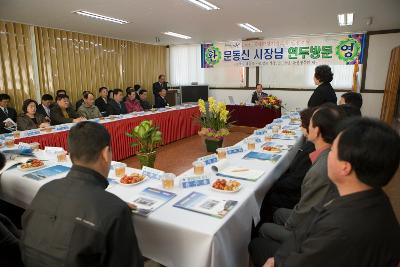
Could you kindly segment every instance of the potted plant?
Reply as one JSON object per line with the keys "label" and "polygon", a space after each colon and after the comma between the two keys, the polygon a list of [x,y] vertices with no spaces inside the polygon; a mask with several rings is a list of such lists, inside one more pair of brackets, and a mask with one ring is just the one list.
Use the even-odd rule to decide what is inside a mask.
{"label": "potted plant", "polygon": [[131,146],[139,146],[139,151],[137,154],[141,167],[146,166],[150,167],[154,167],[156,156],[156,149],[162,142],[162,134],[159,130],[159,127],[153,125],[153,122],[148,120],[144,120],[130,132],[126,133],[129,137],[135,138],[135,141],[131,143]]}
{"label": "potted plant", "polygon": [[229,130],[231,123],[228,123],[229,117],[229,112],[226,108],[225,103],[221,102],[217,103],[213,97],[208,97],[208,103],[201,99],[198,102],[199,109],[200,111],[200,115],[197,119],[201,126],[201,129],[198,134],[205,137],[205,141],[206,147],[208,152],[214,152],[215,154],[217,148],[222,147],[224,137],[230,133]]}
{"label": "potted plant", "polygon": [[272,109],[276,109],[276,110],[280,109],[282,105],[282,101],[275,96],[271,95],[268,95],[268,96],[259,101],[259,105],[260,105],[267,108]]}

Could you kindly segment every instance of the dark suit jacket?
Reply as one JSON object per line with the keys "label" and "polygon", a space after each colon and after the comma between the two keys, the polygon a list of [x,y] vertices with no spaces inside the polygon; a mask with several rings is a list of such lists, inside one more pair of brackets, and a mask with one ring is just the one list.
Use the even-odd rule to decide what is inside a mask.
{"label": "dark suit jacket", "polygon": [[5,114],[1,108],[0,109],[0,133],[9,133],[10,131],[6,129],[5,130],[5,125],[3,121],[7,119],[8,118],[12,119],[16,124],[17,120],[17,114],[14,108],[8,107],[7,109],[8,115]]}
{"label": "dark suit jacket", "polygon": [[160,82],[157,82],[153,83],[153,93],[156,97],[158,95],[161,90],[161,89],[165,88],[164,89],[168,90],[167,85],[167,83],[165,82],[162,84],[158,83]]}
{"label": "dark suit jacket", "polygon": [[[259,99],[256,91],[254,93],[253,91],[251,102],[253,103],[257,103],[255,102],[259,100]],[[261,97],[266,97],[269,95],[263,92],[261,92]]]}
{"label": "dark suit jacket", "polygon": [[155,98],[155,103],[154,107],[157,108],[163,108],[168,105],[167,99],[165,98],[160,97],[162,96],[157,95]]}
{"label": "dark suit jacket", "polygon": [[103,116],[107,116],[111,114],[111,108],[109,104],[110,99],[108,99],[108,103],[105,102],[102,97],[98,97],[95,101],[95,105],[98,107],[100,111]]}
{"label": "dark suit jacket", "polygon": [[308,107],[314,107],[319,106],[327,102],[331,102],[335,104],[337,103],[337,98],[335,92],[330,83],[326,82],[328,83],[323,83],[318,86],[314,91],[308,102]]}
{"label": "dark suit jacket", "polygon": [[17,129],[20,130],[26,130],[37,129],[40,124],[46,122],[47,122],[45,118],[42,114],[38,113],[35,114],[36,124],[35,123],[31,118],[24,114],[21,114],[17,119]]}
{"label": "dark suit jacket", "polygon": [[127,112],[125,105],[123,102],[120,102],[120,106],[114,99],[109,99],[110,112],[109,115],[115,115],[126,114]]}
{"label": "dark suit jacket", "polygon": [[68,114],[69,118],[65,118],[60,107],[57,105],[55,105],[51,110],[51,124],[54,125],[62,124],[67,123],[71,123],[74,121],[72,120],[79,117],[79,116],[75,111],[74,109],[70,107],[66,110]]}
{"label": "dark suit jacket", "polygon": [[[42,104],[39,104],[37,109],[37,113],[38,113],[45,117],[49,117],[50,119],[50,114],[47,114],[45,109],[44,108]],[[50,108],[51,110],[51,105]]]}
{"label": "dark suit jacket", "polygon": [[83,103],[84,101],[85,100],[81,99],[77,101],[76,104],[76,112]]}
{"label": "dark suit jacket", "polygon": [[151,109],[151,104],[147,101],[145,101],[139,100],[141,107],[142,105],[143,110],[147,110]]}

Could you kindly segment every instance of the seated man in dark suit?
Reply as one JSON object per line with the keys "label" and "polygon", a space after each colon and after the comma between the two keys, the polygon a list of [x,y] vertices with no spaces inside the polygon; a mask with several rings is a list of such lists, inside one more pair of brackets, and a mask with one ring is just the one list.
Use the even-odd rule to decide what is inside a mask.
{"label": "seated man in dark suit", "polygon": [[87,93],[88,93],[90,92],[86,90],[82,92],[82,98],[76,102],[76,109],[74,110],[78,111],[79,107],[84,103],[84,99],[83,96]]}
{"label": "seated man in dark suit", "polygon": [[164,108],[169,105],[166,98],[166,89],[162,88],[159,93],[155,98],[155,103],[154,107],[157,108]]}
{"label": "seated man in dark suit", "polygon": [[138,92],[138,97],[140,104],[144,111],[145,110],[149,110],[151,109],[151,105],[147,100],[147,90],[145,89],[140,89]]}
{"label": "seated man in dark suit", "polygon": [[110,115],[115,115],[126,114],[127,112],[125,105],[122,101],[123,97],[123,91],[120,89],[114,89],[113,92],[113,99],[111,99],[109,100],[110,110]]}
{"label": "seated man in dark suit", "polygon": [[0,94],[0,133],[8,133],[10,132],[9,127],[13,127],[13,123],[9,122],[4,122],[5,120],[10,119],[16,124],[17,118],[17,114],[14,108],[8,107],[10,100],[10,96],[7,94],[2,93],[4,94]]}
{"label": "seated man in dark suit", "polygon": [[337,189],[339,195],[335,198],[327,199],[311,210],[290,238],[281,246],[273,240],[255,239],[251,242],[249,248],[255,267],[291,266],[302,267],[320,266],[329,267],[343,266],[350,267],[362,266],[367,267],[397,267],[400,261],[400,228],[389,199],[381,188],[388,184],[398,169],[400,161],[400,138],[397,132],[388,125],[376,120],[357,118],[347,122],[335,139],[327,161],[329,179]]}
{"label": "seated man in dark suit", "polygon": [[38,105],[37,112],[43,116],[44,116],[46,120],[50,121],[50,112],[53,100],[53,97],[49,94],[44,94],[41,99],[41,104]]}
{"label": "seated man in dark suit", "polygon": [[158,82],[153,83],[153,93],[155,97],[156,97],[163,88],[167,90],[168,90],[167,86],[167,82],[165,80],[165,76],[164,74],[160,74],[158,78]]}
{"label": "seated man in dark suit", "polygon": [[72,122],[76,123],[87,119],[81,117],[76,113],[74,109],[70,107],[69,97],[66,95],[59,95],[56,99],[57,102],[51,110],[50,116],[52,125],[55,125],[67,123],[72,123]]}
{"label": "seated man in dark suit", "polygon": [[265,93],[264,94],[263,89],[261,84],[257,84],[256,86],[256,90],[257,91],[253,92],[251,102],[255,104],[256,104],[264,98],[268,96],[269,95]]}
{"label": "seated man in dark suit", "polygon": [[108,94],[108,89],[105,87],[100,87],[99,90],[99,96],[95,101],[95,105],[97,106],[101,113],[103,117],[110,115],[110,110]]}

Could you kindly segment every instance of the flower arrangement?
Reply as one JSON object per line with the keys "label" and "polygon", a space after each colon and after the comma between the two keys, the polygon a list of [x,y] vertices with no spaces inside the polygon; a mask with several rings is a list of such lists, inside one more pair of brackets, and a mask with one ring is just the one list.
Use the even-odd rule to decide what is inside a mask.
{"label": "flower arrangement", "polygon": [[231,123],[227,123],[230,117],[229,112],[226,108],[226,104],[222,102],[218,102],[212,97],[208,97],[208,106],[205,101],[199,98],[198,104],[200,112],[200,115],[197,119],[201,126],[201,130],[198,132],[200,136],[204,136],[210,138],[221,140],[230,133],[229,130]]}
{"label": "flower arrangement", "polygon": [[282,101],[275,96],[271,95],[268,95],[268,96],[262,99],[259,104],[262,106],[263,106],[270,109],[279,109],[282,105]]}

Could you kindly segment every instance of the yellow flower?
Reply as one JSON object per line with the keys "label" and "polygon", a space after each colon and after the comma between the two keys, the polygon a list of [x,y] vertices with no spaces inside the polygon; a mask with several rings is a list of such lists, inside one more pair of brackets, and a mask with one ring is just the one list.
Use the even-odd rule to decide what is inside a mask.
{"label": "yellow flower", "polygon": [[226,110],[226,106],[225,103],[220,101],[219,103],[218,101],[218,108],[219,112],[224,111],[222,110]]}
{"label": "yellow flower", "polygon": [[216,102],[214,98],[213,97],[209,97],[208,99],[209,107],[210,112],[215,113],[219,112],[218,111],[216,104]]}
{"label": "yellow flower", "polygon": [[222,110],[220,113],[220,117],[221,121],[225,122],[225,123],[227,122],[227,118],[229,114],[229,111],[225,109],[226,110]]}
{"label": "yellow flower", "polygon": [[201,113],[205,114],[206,112],[205,104],[204,100],[200,99],[199,98],[198,103],[199,109]]}

